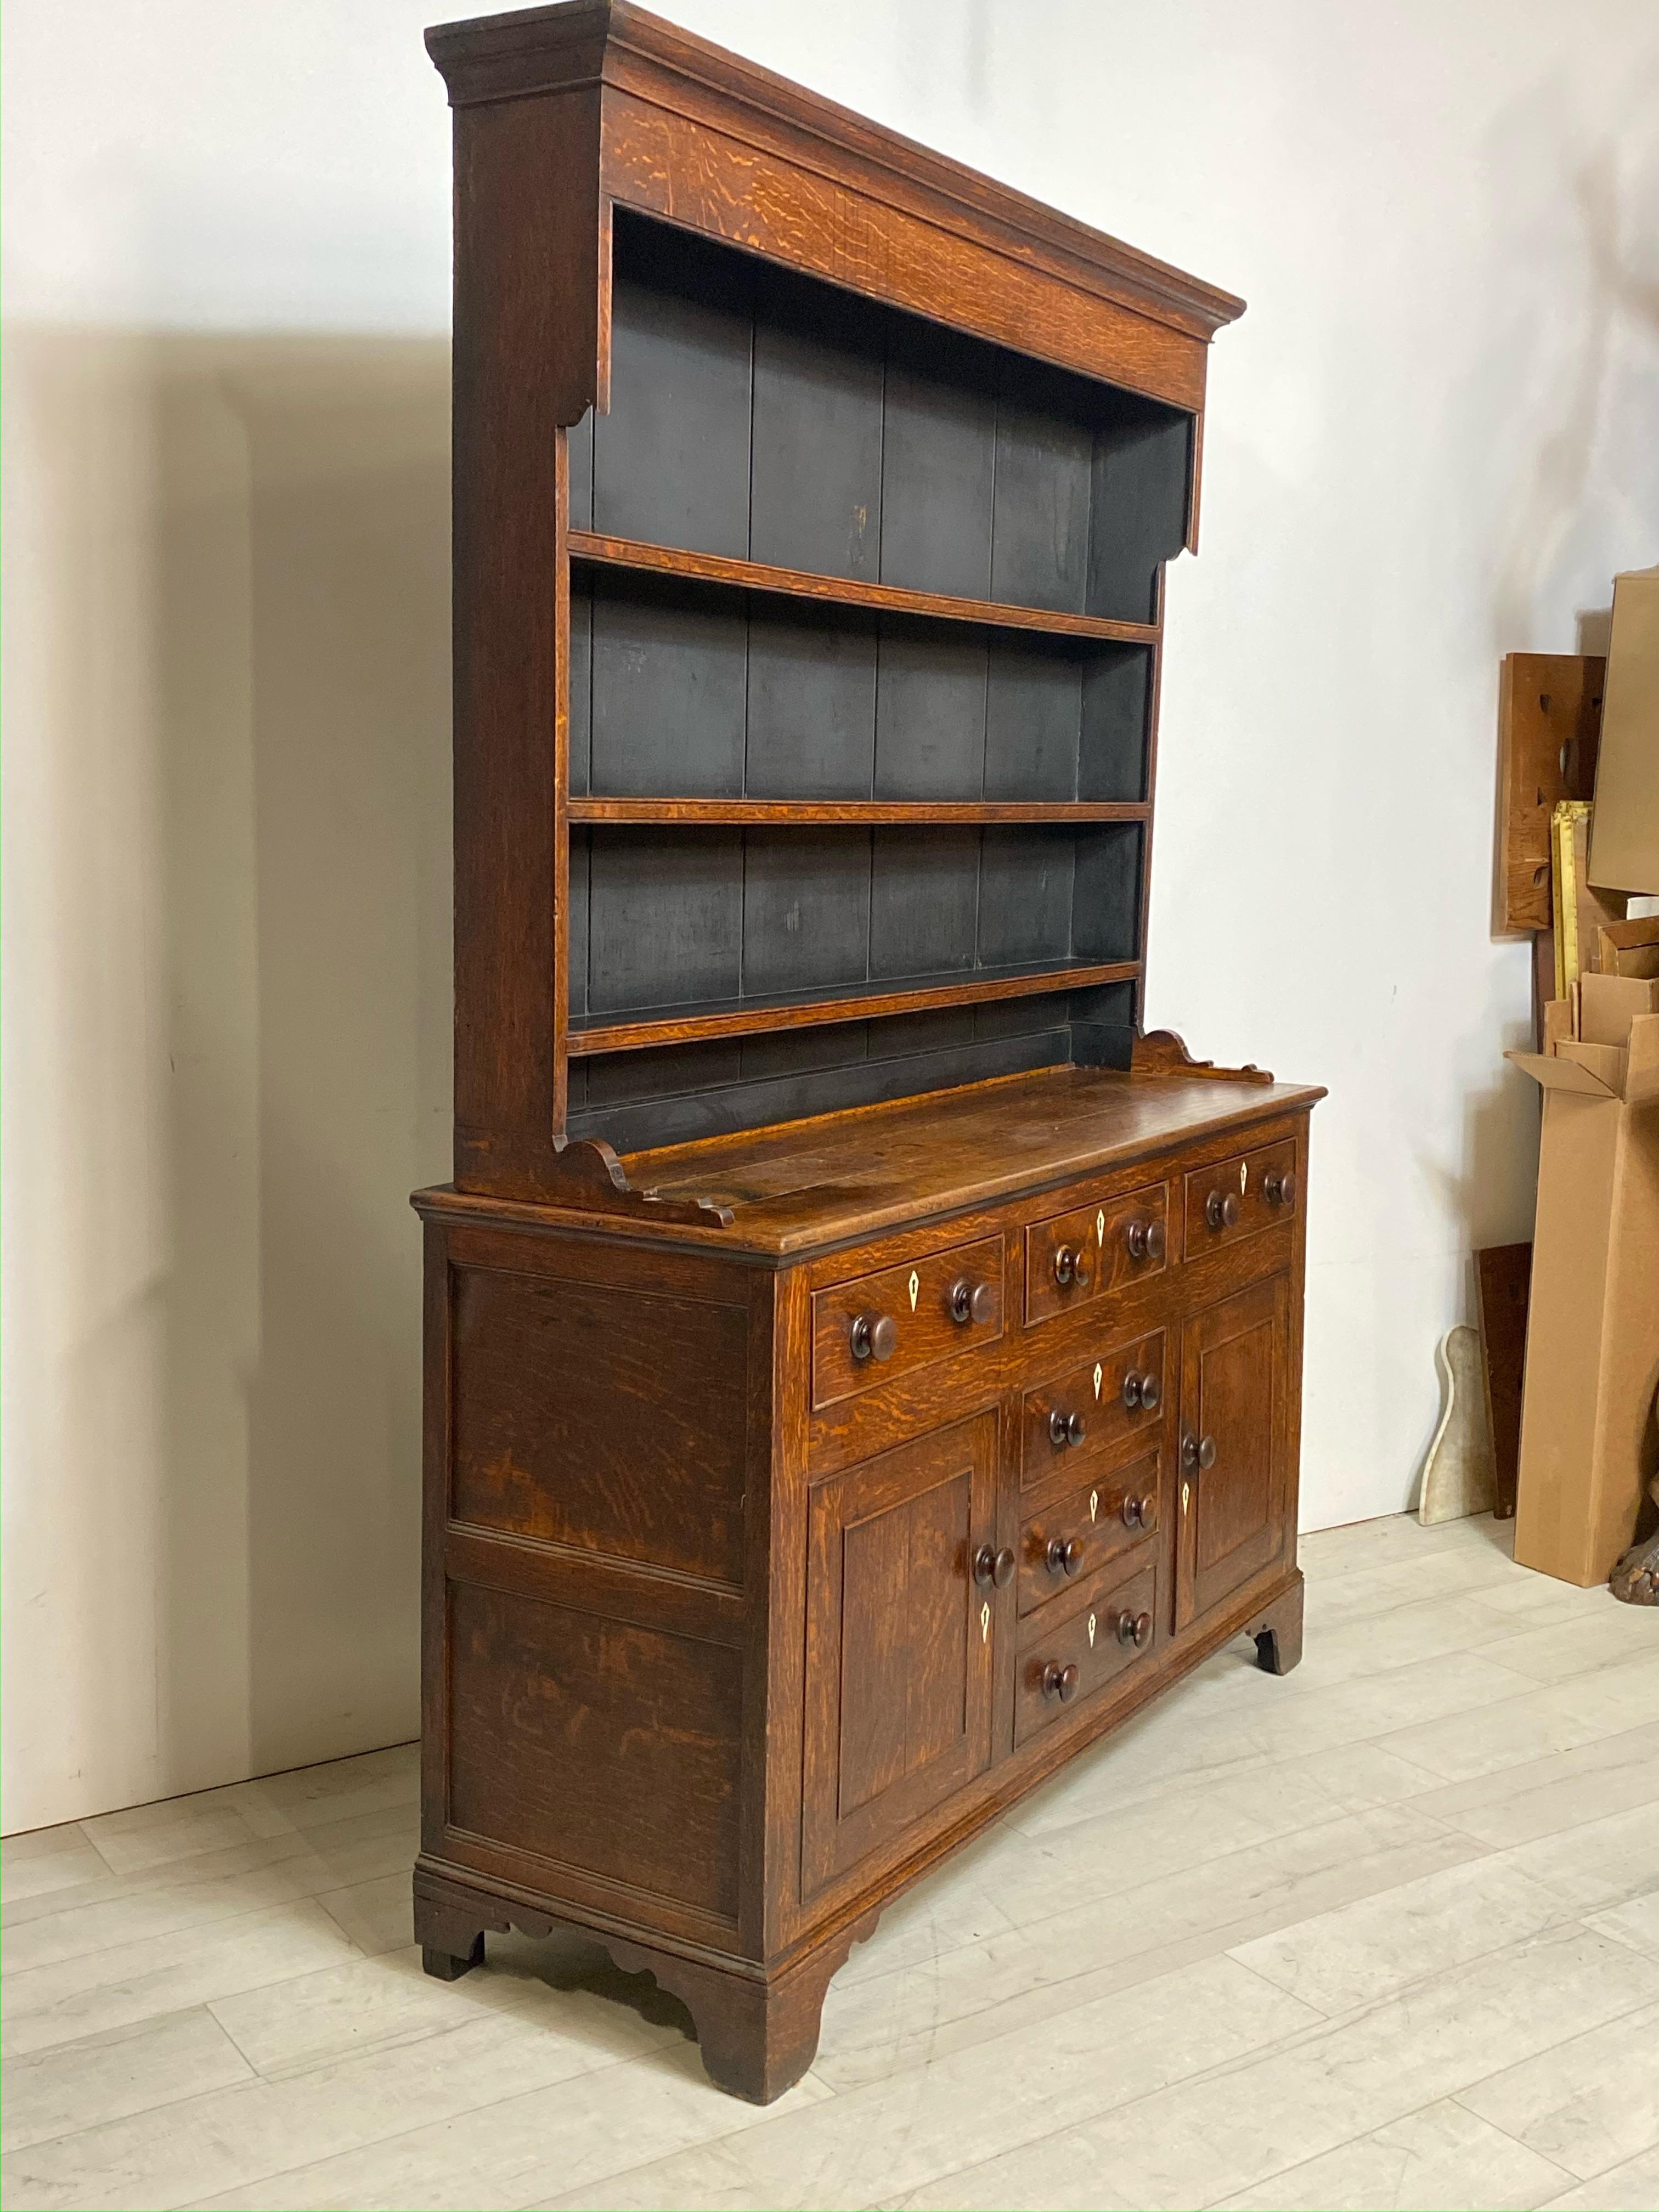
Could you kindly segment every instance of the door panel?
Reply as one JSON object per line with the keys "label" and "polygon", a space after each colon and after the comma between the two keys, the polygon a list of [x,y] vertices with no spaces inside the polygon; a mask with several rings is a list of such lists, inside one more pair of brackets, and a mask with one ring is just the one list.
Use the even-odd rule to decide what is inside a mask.
{"label": "door panel", "polygon": [[1281,1555],[1287,1540],[1290,1487],[1290,1279],[1281,1275],[1228,1298],[1187,1322],[1182,1329],[1180,1482],[1176,1619],[1177,1629],[1224,1600]]}
{"label": "door panel", "polygon": [[1014,1594],[975,1582],[975,1553],[994,1538],[997,1419],[988,1414],[865,1462],[815,1486],[809,1506],[803,1889],[808,1894],[966,1784],[989,1759],[993,1618],[1005,1612]]}

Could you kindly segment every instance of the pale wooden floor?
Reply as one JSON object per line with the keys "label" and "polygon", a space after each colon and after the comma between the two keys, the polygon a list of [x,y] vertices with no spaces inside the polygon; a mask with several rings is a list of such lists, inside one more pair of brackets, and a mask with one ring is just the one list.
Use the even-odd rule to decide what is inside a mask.
{"label": "pale wooden floor", "polygon": [[5,2203],[15,2207],[1048,2206],[1659,2206],[1659,1618],[1515,1569],[1490,1521],[1425,1531],[1397,1518],[1309,1538],[1308,1657],[1284,1682],[1258,1674],[1242,1641],[898,1905],[831,1987],[817,2065],[786,2100],[759,2112],[708,2088],[676,2006],[577,1947],[491,1939],[489,1967],[449,1988],[423,1978],[409,1941],[416,1758],[404,1748],[15,1839],[5,1848]]}

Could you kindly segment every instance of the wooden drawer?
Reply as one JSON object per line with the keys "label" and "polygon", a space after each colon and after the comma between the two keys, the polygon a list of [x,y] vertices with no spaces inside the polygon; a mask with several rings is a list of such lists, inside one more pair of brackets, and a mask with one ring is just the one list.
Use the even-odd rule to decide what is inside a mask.
{"label": "wooden drawer", "polygon": [[[1046,1612],[1036,1620],[1016,1664],[1014,1739],[1017,1746],[1086,1705],[1090,1698],[1133,1666],[1147,1660],[1157,1647],[1157,1571],[1150,1559],[1140,1571],[1060,1618]],[[1138,1623],[1146,1640],[1139,1646],[1119,1632],[1123,1623]]]}
{"label": "wooden drawer", "polygon": [[1018,1613],[1021,1618],[1072,1590],[1112,1562],[1149,1540],[1158,1528],[1160,1491],[1158,1455],[1155,1453],[1054,1493],[1023,1522],[1018,1553]]}
{"label": "wooden drawer", "polygon": [[[1024,1233],[1024,1319],[1028,1325],[1072,1310],[1121,1285],[1158,1273],[1167,1263],[1166,1188],[1159,1183],[1028,1224]],[[1083,1274],[1066,1255],[1081,1255]]]}
{"label": "wooden drawer", "polygon": [[[1184,1182],[1184,1258],[1190,1260],[1291,1219],[1302,1200],[1294,1140],[1289,1139],[1187,1173]],[[1280,1179],[1290,1178],[1288,1193]]]}
{"label": "wooden drawer", "polygon": [[1096,1359],[1024,1393],[1021,1403],[1021,1485],[1029,1486],[1074,1467],[1079,1472],[1133,1434],[1158,1435],[1166,1386],[1164,1333],[1162,1329],[1100,1353]]}
{"label": "wooden drawer", "polygon": [[816,1292],[812,1298],[812,1406],[820,1409],[945,1358],[995,1343],[1003,1336],[1004,1241],[1000,1235],[918,1258]]}

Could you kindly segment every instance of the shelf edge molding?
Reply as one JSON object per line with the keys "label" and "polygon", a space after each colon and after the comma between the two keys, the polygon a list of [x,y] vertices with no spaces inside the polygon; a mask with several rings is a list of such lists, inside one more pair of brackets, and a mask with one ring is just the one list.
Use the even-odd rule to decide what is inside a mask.
{"label": "shelf edge molding", "polygon": [[817,1026],[1083,988],[1138,978],[1142,969],[1139,961],[1121,961],[1027,970],[1013,975],[988,971],[965,974],[961,981],[884,990],[873,988],[862,994],[738,1006],[713,1013],[667,1013],[569,1026],[566,1049],[574,1059],[764,1033],[787,1028]]}
{"label": "shelf edge molding", "polygon": [[671,576],[762,593],[923,618],[1103,642],[1150,646],[1158,641],[1160,625],[933,593],[770,565],[572,528],[567,539],[570,562],[610,569]]}
{"label": "shelf edge molding", "polygon": [[767,799],[683,797],[586,797],[571,798],[567,814],[571,825],[714,826],[822,826],[1056,824],[1090,825],[1141,822],[1150,818],[1151,806],[1144,801],[936,801]]}

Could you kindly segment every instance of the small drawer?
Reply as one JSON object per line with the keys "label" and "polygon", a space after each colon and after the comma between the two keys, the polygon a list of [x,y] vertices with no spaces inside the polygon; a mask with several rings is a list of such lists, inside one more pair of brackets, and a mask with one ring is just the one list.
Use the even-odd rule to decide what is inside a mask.
{"label": "small drawer", "polygon": [[1097,1296],[1158,1273],[1167,1263],[1166,1190],[1160,1183],[1028,1225],[1024,1233],[1024,1319],[1028,1325],[1074,1308]]}
{"label": "small drawer", "polygon": [[1288,1139],[1188,1172],[1184,1182],[1184,1256],[1188,1261],[1291,1218],[1302,1200],[1294,1139]]}
{"label": "small drawer", "polygon": [[1018,1554],[1018,1614],[1022,1618],[1076,1587],[1104,1567],[1147,1540],[1158,1529],[1159,1505],[1159,1462],[1157,1453],[1060,1493],[1023,1522]]}
{"label": "small drawer", "polygon": [[928,1255],[818,1291],[812,1297],[812,1405],[820,1409],[938,1360],[999,1341],[1003,1333],[1004,1239],[1000,1236]]}
{"label": "small drawer", "polygon": [[1165,1389],[1164,1332],[1161,1329],[1102,1353],[1097,1358],[1024,1394],[1022,1404],[1021,1482],[1025,1487],[1084,1463],[1139,1431],[1158,1434]]}
{"label": "small drawer", "polygon": [[1157,1573],[1151,1560],[1139,1572],[1060,1620],[1042,1615],[1017,1662],[1014,1735],[1017,1746],[1084,1706],[1091,1697],[1153,1650],[1157,1643]]}

